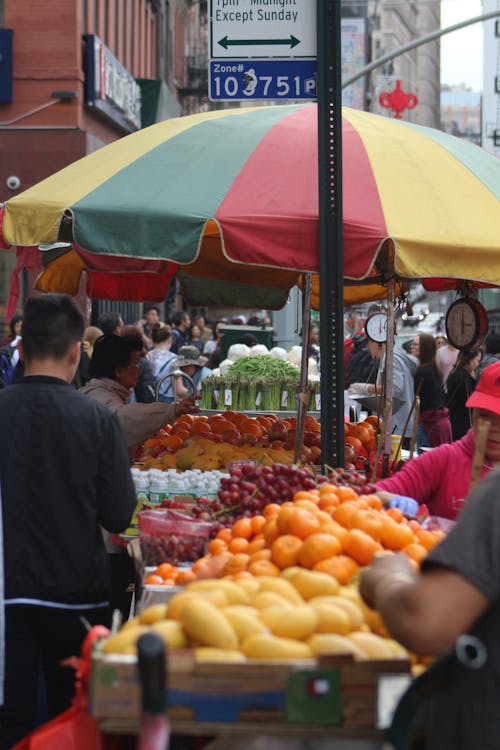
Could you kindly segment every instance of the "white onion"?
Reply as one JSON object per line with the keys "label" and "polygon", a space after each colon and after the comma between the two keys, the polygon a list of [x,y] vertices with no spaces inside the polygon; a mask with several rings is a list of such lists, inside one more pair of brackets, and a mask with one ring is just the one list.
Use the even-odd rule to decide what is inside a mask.
{"label": "white onion", "polygon": [[249,354],[250,348],[244,344],[237,343],[230,346],[227,354],[227,358],[234,362]]}
{"label": "white onion", "polygon": [[277,359],[287,360],[287,353],[285,349],[281,347],[274,347],[269,351],[269,355]]}
{"label": "white onion", "polygon": [[251,347],[249,352],[249,356],[254,356],[265,355],[269,354],[269,352],[266,346],[262,344],[257,344],[252,347]]}

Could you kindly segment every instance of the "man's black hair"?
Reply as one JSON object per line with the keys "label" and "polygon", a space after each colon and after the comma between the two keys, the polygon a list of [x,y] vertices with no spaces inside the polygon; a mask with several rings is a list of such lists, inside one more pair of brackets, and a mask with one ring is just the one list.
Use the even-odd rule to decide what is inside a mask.
{"label": "man's black hair", "polygon": [[99,317],[97,325],[102,331],[106,335],[115,334],[118,328],[120,328],[123,324],[123,322],[120,314],[116,312],[111,311],[102,313]]}
{"label": "man's black hair", "polygon": [[238,339],[237,343],[240,343],[245,345],[251,348],[259,343],[258,340],[253,334],[249,333],[245,333]]}
{"label": "man's black hair", "polygon": [[115,368],[126,367],[130,362],[132,353],[138,351],[137,346],[137,340],[130,336],[120,336],[113,334],[108,334],[100,337],[95,342],[92,355],[89,366],[89,373],[91,377],[116,379]]}
{"label": "man's black hair", "polygon": [[160,308],[156,305],[147,305],[144,310],[144,314],[152,310],[156,311],[159,316],[160,314]]}
{"label": "man's black hair", "polygon": [[178,326],[188,318],[187,313],[184,311],[176,311],[172,316],[172,324],[177,327]]}
{"label": "man's black hair", "polygon": [[67,295],[57,294],[45,294],[40,296],[29,298],[25,306],[22,331],[23,349],[27,360],[52,358],[58,360],[64,357],[75,342],[82,340],[84,331],[84,318],[73,298]]}

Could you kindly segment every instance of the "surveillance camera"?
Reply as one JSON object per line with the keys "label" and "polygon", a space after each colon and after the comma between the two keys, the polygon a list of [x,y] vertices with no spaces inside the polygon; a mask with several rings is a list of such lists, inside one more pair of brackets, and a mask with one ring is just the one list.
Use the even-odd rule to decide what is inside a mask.
{"label": "surveillance camera", "polygon": [[19,177],[14,175],[12,175],[7,178],[6,183],[7,187],[11,190],[18,190],[21,184],[21,181]]}

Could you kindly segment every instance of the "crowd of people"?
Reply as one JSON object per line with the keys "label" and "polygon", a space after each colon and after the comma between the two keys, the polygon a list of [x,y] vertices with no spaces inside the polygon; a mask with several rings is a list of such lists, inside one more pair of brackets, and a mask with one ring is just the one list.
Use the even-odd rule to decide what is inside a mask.
{"label": "crowd of people", "polygon": [[[107,624],[115,607],[126,613],[129,606],[127,588],[133,574],[130,559],[114,544],[112,536],[127,529],[137,501],[129,467],[137,445],[181,414],[197,413],[196,394],[189,396],[174,376],[169,389],[154,391],[171,366],[186,374],[195,387],[221,342],[223,320],[208,326],[201,315],[191,321],[187,313],[175,314],[169,324],[161,322],[158,308],[150,308],[139,323],[127,327],[118,313],[104,313],[96,325],[85,329],[83,317],[75,302],[66,295],[48,294],[28,300],[22,319],[13,321],[6,345],[20,354],[12,387],[0,388],[0,422],[16,428],[0,431],[0,466],[4,556],[5,651],[4,662],[4,693],[0,695],[0,750],[6,750],[32,729],[40,715],[40,695],[46,696],[46,716],[53,717],[69,706],[74,692],[74,676],[60,662],[78,653],[85,633],[83,622]],[[361,575],[360,592],[367,603],[379,610],[391,634],[418,653],[434,653],[450,648],[471,628],[476,650],[486,652],[486,667],[469,668],[455,646],[443,662],[444,675],[452,675],[453,690],[438,692],[441,715],[457,719],[433,726],[432,747],[489,747],[488,725],[481,726],[484,692],[496,696],[496,627],[498,619],[497,500],[499,473],[492,470],[500,461],[500,336],[490,331],[483,350],[456,351],[452,365],[448,341],[422,333],[415,334],[410,355],[397,348],[394,355],[394,394],[402,403],[393,415],[395,429],[404,437],[412,433],[412,418],[418,413],[419,446],[436,448],[417,456],[395,475],[377,483],[377,492],[409,514],[425,502],[432,514],[459,521],[443,543],[429,555],[419,576],[403,555],[384,556]],[[382,395],[387,346],[368,340],[361,345],[361,333],[345,369],[355,373],[355,357],[367,376],[349,386],[359,393]],[[485,479],[469,498],[470,477],[479,425],[489,424],[480,476]],[[473,695],[469,713],[454,710]],[[420,411],[414,412],[415,393],[420,398]]]}

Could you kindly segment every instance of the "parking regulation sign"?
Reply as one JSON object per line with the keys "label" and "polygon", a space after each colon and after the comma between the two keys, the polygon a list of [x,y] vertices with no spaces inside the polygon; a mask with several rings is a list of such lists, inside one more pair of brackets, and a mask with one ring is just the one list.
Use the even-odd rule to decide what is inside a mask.
{"label": "parking regulation sign", "polygon": [[209,94],[210,100],[285,99],[316,98],[316,0],[210,0],[210,41]]}
{"label": "parking regulation sign", "polygon": [[246,60],[211,60],[209,70],[209,97],[211,101],[224,100],[244,101],[251,99],[295,100],[316,98],[316,60],[280,60],[273,59],[267,60],[250,59]]}

